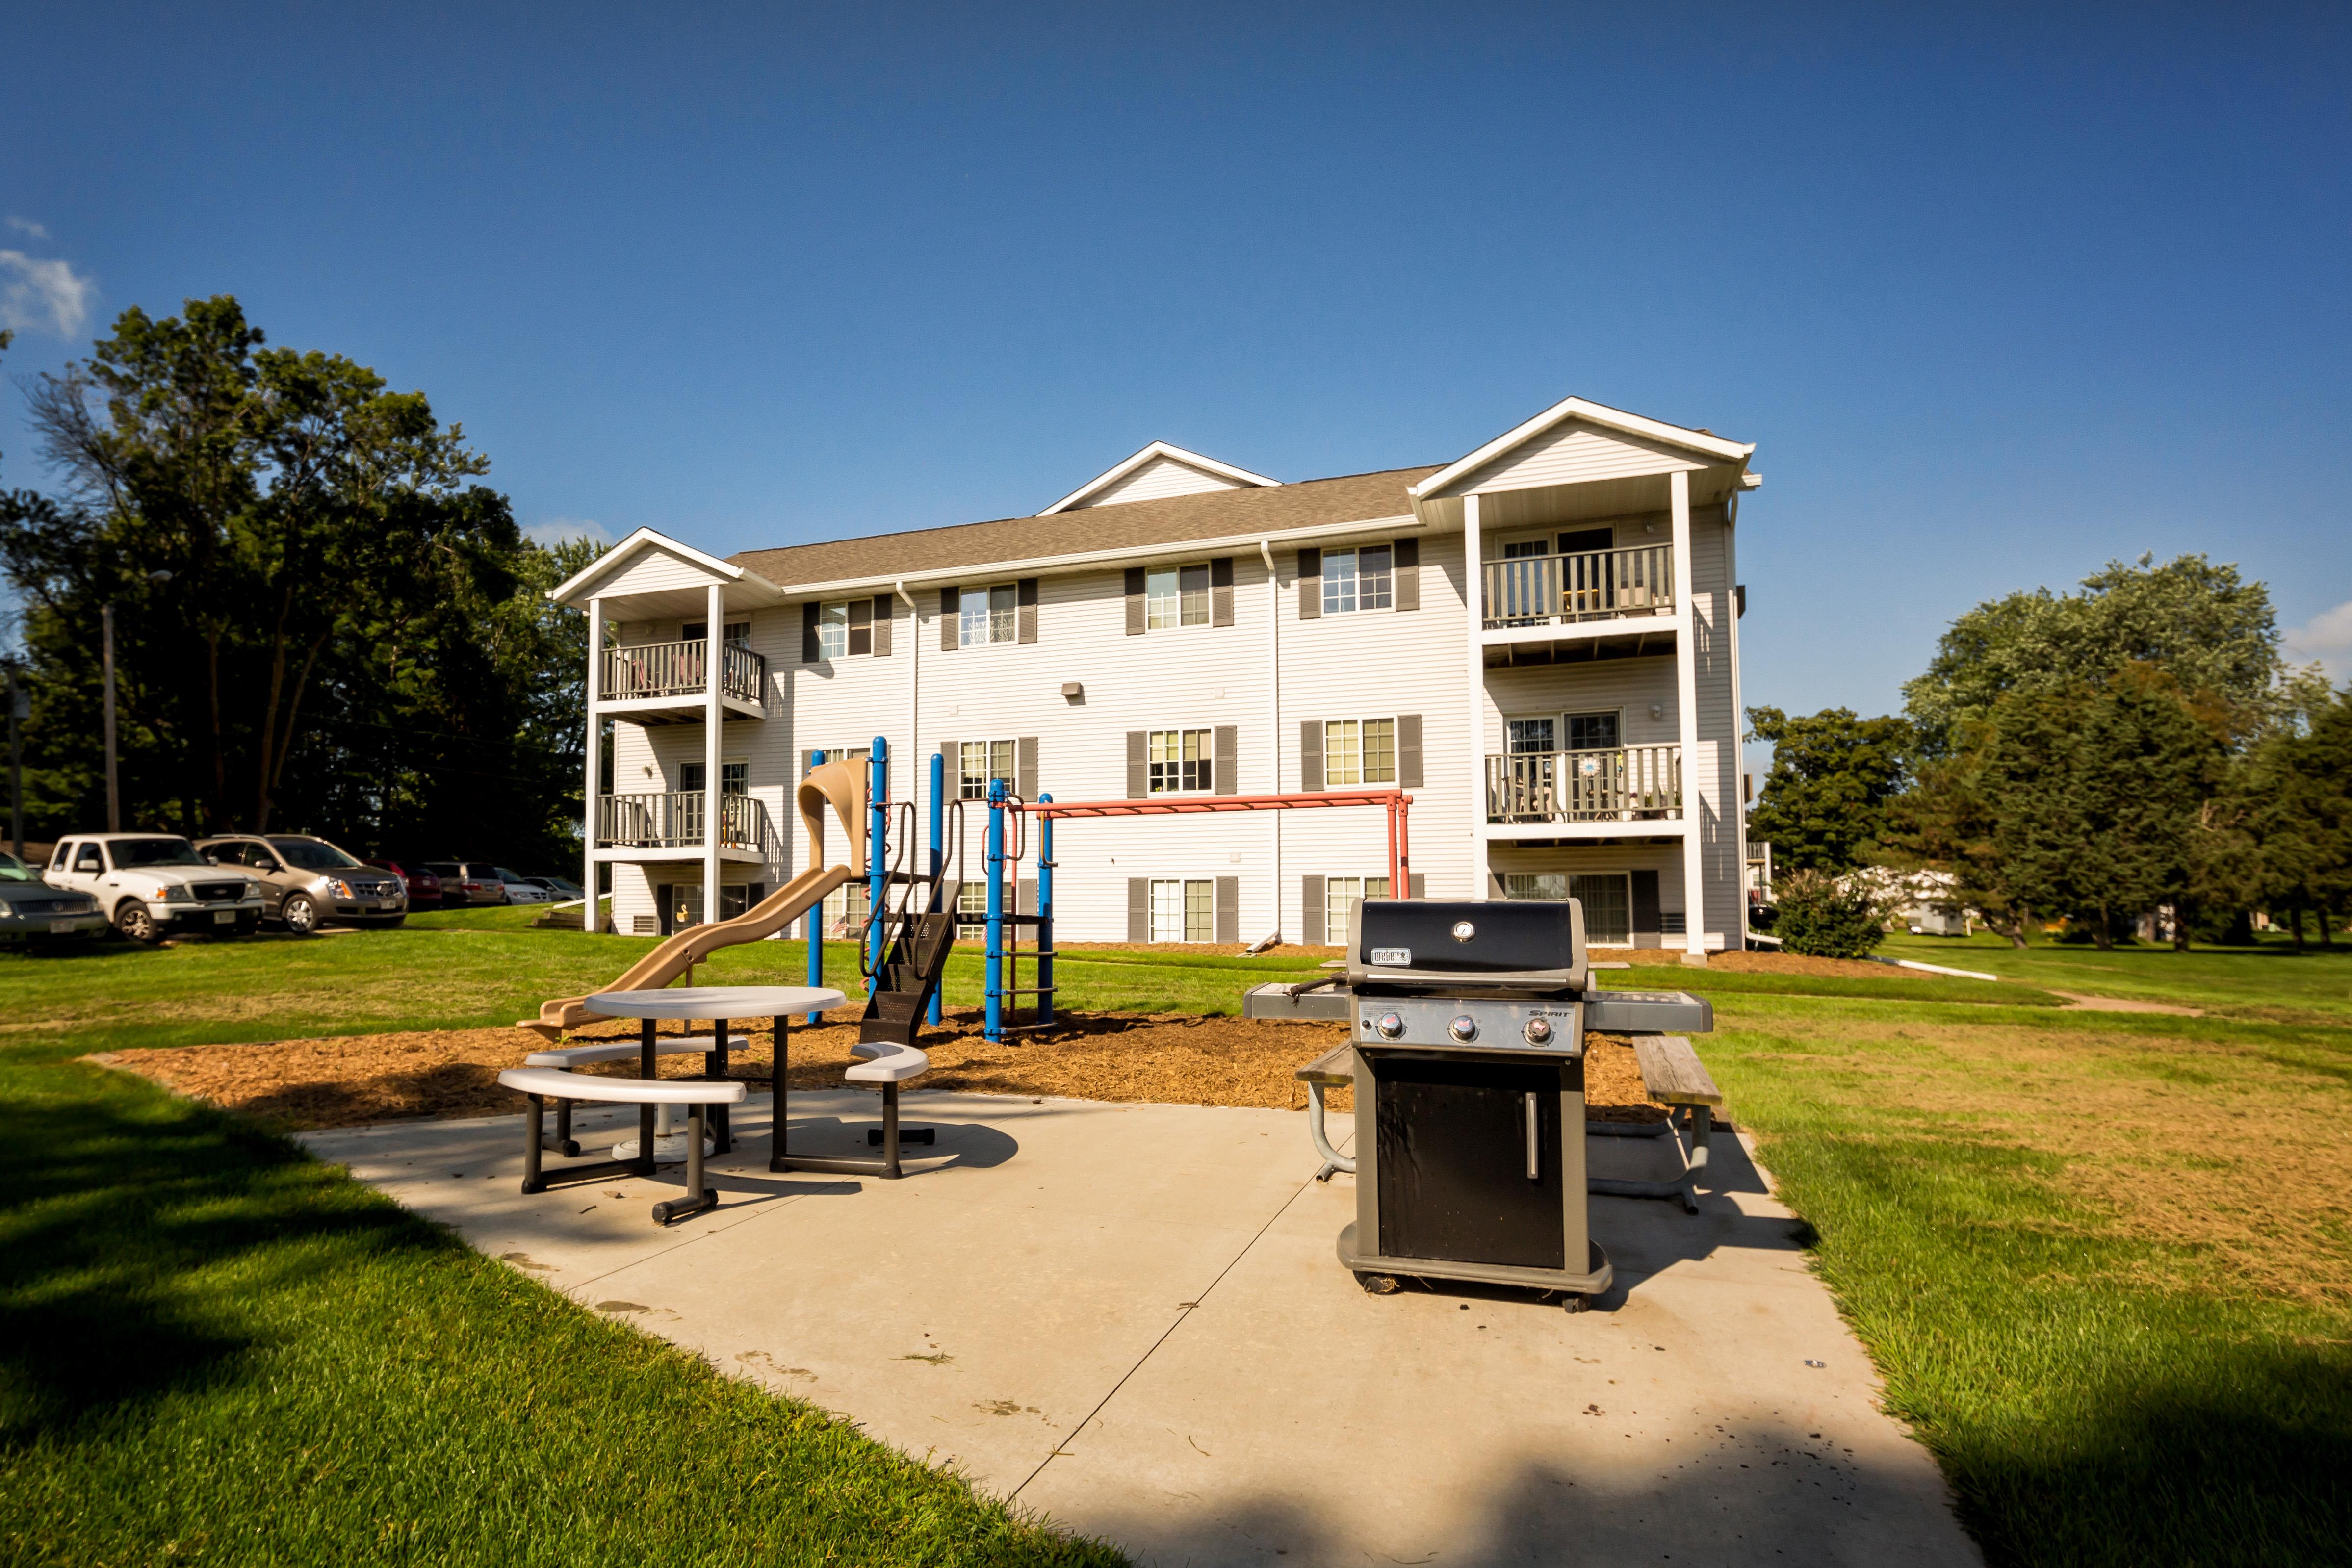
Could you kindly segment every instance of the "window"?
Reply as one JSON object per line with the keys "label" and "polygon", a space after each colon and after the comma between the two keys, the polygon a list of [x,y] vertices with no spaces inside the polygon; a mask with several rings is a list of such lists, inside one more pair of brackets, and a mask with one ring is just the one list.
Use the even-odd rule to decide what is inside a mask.
{"label": "window", "polygon": [[1504,878],[1506,897],[1512,900],[1557,901],[1569,897],[1567,874],[1559,873],[1507,873]]}
{"label": "window", "polygon": [[816,628],[818,654],[822,661],[846,657],[848,652],[849,604],[846,600],[820,604]]}
{"label": "window", "polygon": [[1582,904],[1587,943],[1622,945],[1632,942],[1630,881],[1623,873],[1576,874],[1569,877],[1569,896]]}
{"label": "window", "polygon": [[1391,549],[1386,546],[1325,551],[1322,557],[1322,612],[1327,615],[1361,611],[1386,610],[1392,607]]}
{"label": "window", "polygon": [[863,880],[853,880],[843,884],[825,896],[823,906],[824,929],[827,936],[837,937],[859,935],[865,929],[870,903],[870,884]]}
{"label": "window", "polygon": [[1212,621],[1210,567],[1205,563],[1194,565],[1150,569],[1146,571],[1146,629],[1158,630],[1179,626],[1207,625]]}
{"label": "window", "polygon": [[1150,939],[1155,943],[1207,942],[1214,940],[1214,888],[1211,880],[1153,879],[1150,885]]}
{"label": "window", "polygon": [[1510,559],[1541,557],[1550,553],[1551,541],[1549,536],[1506,542],[1502,549],[1502,559]]}
{"label": "window", "polygon": [[1564,715],[1569,750],[1617,749],[1620,746],[1620,714],[1616,709],[1603,712]]}
{"label": "window", "polygon": [[1010,790],[1015,782],[1015,743],[1010,739],[961,742],[959,761],[960,798],[969,800],[985,800],[991,780],[1002,779]]}
{"label": "window", "polygon": [[1326,930],[1323,942],[1328,946],[1344,946],[1349,939],[1349,924],[1356,905],[1365,898],[1384,899],[1391,896],[1391,882],[1387,876],[1371,877],[1328,877],[1325,883]]}
{"label": "window", "polygon": [[1395,783],[1398,778],[1394,718],[1326,722],[1324,738],[1324,780],[1326,788]]}
{"label": "window", "polygon": [[[749,647],[751,624],[748,621],[724,622],[722,629],[722,639],[724,643],[737,646]],[[692,622],[684,623],[681,630],[681,641],[700,642],[708,639],[708,622]]]}
{"label": "window", "polygon": [[[721,761],[720,790],[723,795],[745,795],[748,791],[748,763],[743,761]],[[700,761],[681,762],[679,769],[679,791],[687,793],[699,792],[705,789],[705,765]]]}
{"label": "window", "polygon": [[963,882],[961,885],[957,905],[959,914],[975,918],[985,918],[987,904],[987,886],[984,876]]}
{"label": "window", "polygon": [[1555,750],[1555,721],[1549,716],[1533,718],[1515,718],[1507,721],[1509,752],[1514,755],[1548,754]]}
{"label": "window", "polygon": [[1148,789],[1150,794],[1210,791],[1213,787],[1212,731],[1207,728],[1150,732]]}
{"label": "window", "polygon": [[961,593],[958,601],[960,646],[967,646],[1015,642],[1017,628],[1017,591],[1014,584],[1002,584]]}

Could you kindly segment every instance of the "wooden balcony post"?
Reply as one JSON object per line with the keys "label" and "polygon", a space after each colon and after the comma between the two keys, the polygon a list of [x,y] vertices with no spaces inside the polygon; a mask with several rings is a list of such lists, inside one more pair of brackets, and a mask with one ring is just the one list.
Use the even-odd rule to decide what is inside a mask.
{"label": "wooden balcony post", "polygon": [[704,880],[702,919],[707,925],[719,919],[719,884],[721,838],[721,792],[724,671],[724,589],[715,581],[707,590],[707,651],[704,657],[705,690],[705,787],[701,815]]}
{"label": "wooden balcony post", "polygon": [[1470,787],[1471,872],[1475,887],[1465,892],[1477,899],[1488,898],[1490,880],[1486,820],[1486,739],[1488,695],[1486,687],[1484,650],[1485,586],[1480,497],[1475,492],[1464,497],[1465,592],[1468,600],[1466,620],[1466,667],[1472,743],[1465,748]]}

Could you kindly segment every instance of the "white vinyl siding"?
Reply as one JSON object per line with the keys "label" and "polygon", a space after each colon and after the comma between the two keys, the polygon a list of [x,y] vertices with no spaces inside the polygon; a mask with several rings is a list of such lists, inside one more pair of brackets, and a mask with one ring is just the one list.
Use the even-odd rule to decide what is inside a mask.
{"label": "white vinyl siding", "polygon": [[1160,455],[1139,465],[1137,469],[1071,509],[1238,488],[1243,487],[1236,482],[1164,455]]}
{"label": "white vinyl siding", "polygon": [[1448,494],[1463,494],[1474,489],[1514,490],[1547,486],[1661,475],[1678,470],[1694,470],[1705,465],[1686,453],[1622,433],[1608,431],[1571,419],[1496,459],[1494,463],[1449,487]]}
{"label": "white vinyl siding", "polygon": [[1325,787],[1328,788],[1396,783],[1397,775],[1394,718],[1328,721],[1324,726]]}
{"label": "white vinyl siding", "polygon": [[1391,897],[1391,882],[1387,876],[1358,877],[1335,877],[1325,879],[1326,929],[1320,937],[1325,946],[1343,946],[1348,941],[1350,917],[1357,904],[1364,898],[1383,899]]}
{"label": "white vinyl siding", "polygon": [[1209,879],[1153,879],[1150,887],[1150,939],[1156,943],[1212,942],[1214,938],[1214,885]]}

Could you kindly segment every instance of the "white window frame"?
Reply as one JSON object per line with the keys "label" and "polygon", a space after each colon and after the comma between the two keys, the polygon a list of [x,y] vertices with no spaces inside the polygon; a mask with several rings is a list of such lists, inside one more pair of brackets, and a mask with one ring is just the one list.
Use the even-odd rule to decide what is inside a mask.
{"label": "white window frame", "polygon": [[[1154,943],[1213,943],[1215,925],[1214,881],[1209,878],[1160,877],[1150,879],[1147,899],[1149,939]],[[1177,935],[1162,935],[1171,930]]]}
{"label": "white window frame", "polygon": [[824,931],[828,936],[845,936],[860,934],[866,923],[871,896],[871,884],[866,879],[852,878],[825,895],[823,904]]}
{"label": "white window frame", "polygon": [[[1560,749],[1559,743],[1563,727],[1561,716],[1558,714],[1506,715],[1505,723],[1506,756],[1528,756],[1550,754]],[[1519,737],[1514,734],[1514,727],[1536,725],[1549,726],[1549,744],[1540,747],[1521,747],[1517,743]]]}
{"label": "white window frame", "polygon": [[[1016,780],[1017,749],[1015,738],[1007,737],[959,740],[956,762],[957,799],[985,800],[990,780],[1002,778],[1010,791]],[[976,776],[969,770],[970,747],[982,747],[982,772]],[[1003,760],[1001,771],[997,765],[1000,758]]]}
{"label": "white window frame", "polygon": [[1210,625],[1213,620],[1210,565],[1204,561],[1145,569],[1146,632]]}
{"label": "white window frame", "polygon": [[[1349,916],[1354,906],[1367,897],[1387,898],[1391,896],[1391,878],[1385,874],[1376,875],[1328,876],[1324,879],[1325,899],[1325,929],[1323,945],[1344,947],[1349,940]],[[1376,885],[1379,891],[1368,891]]]}
{"label": "white window frame", "polygon": [[[1147,795],[1208,795],[1214,790],[1214,731],[1212,726],[1175,727],[1147,731]],[[1163,743],[1172,738],[1173,756],[1160,756]],[[1197,756],[1186,757],[1183,751],[1197,737]],[[1195,783],[1183,782],[1186,769],[1194,769]],[[1162,779],[1171,777],[1175,781],[1163,785]],[[1163,774],[1162,769],[1173,769],[1172,775]]]}
{"label": "white window frame", "polygon": [[821,602],[817,621],[818,652],[820,661],[845,659],[848,656],[849,600]]}
{"label": "white window frame", "polygon": [[958,647],[968,648],[1015,643],[1018,635],[1018,585],[1012,581],[959,590],[958,601]]}
{"label": "white window frame", "polygon": [[[1326,616],[1370,611],[1386,611],[1393,608],[1394,579],[1393,546],[1366,545],[1325,550],[1321,559],[1321,613]],[[1376,570],[1369,566],[1366,557],[1379,557]]]}
{"label": "white window frame", "polygon": [[[1396,717],[1392,715],[1375,715],[1358,718],[1324,720],[1323,748],[1324,788],[1328,789],[1360,788],[1396,785],[1399,772],[1396,735]],[[1387,766],[1385,778],[1367,778],[1364,764],[1364,733],[1367,726],[1387,725]],[[1353,727],[1352,744],[1335,747],[1349,727]],[[1335,759],[1343,757],[1349,758],[1347,767],[1335,766]]]}

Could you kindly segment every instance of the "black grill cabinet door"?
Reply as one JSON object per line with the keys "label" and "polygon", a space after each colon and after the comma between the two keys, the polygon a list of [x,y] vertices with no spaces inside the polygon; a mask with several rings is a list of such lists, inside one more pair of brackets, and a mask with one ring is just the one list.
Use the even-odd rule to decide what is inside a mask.
{"label": "black grill cabinet door", "polygon": [[[1564,1267],[1559,1068],[1548,1064],[1379,1057],[1371,1062],[1377,1086],[1376,1122],[1380,1247],[1381,1255],[1549,1269]],[[1536,1121],[1536,1176],[1528,1177],[1529,1095]]]}

